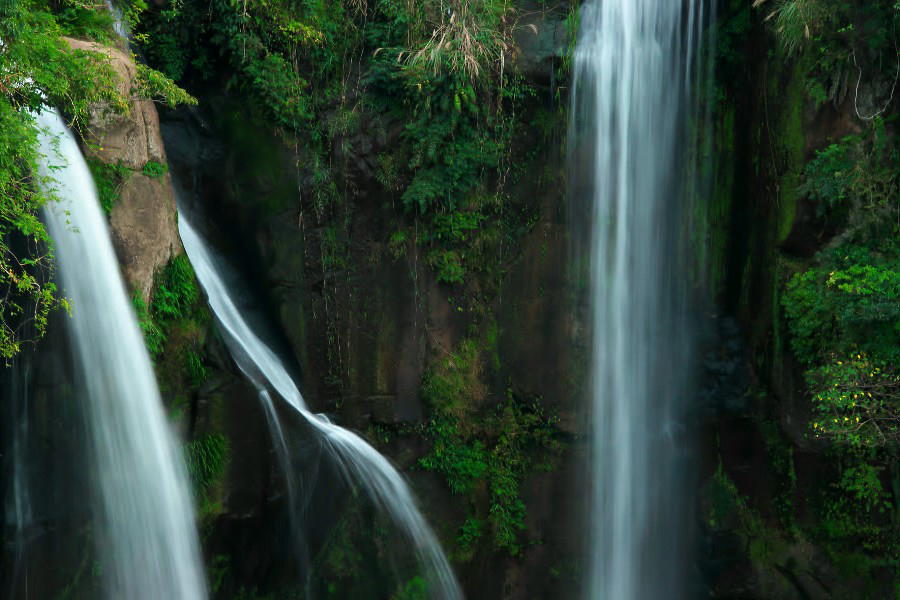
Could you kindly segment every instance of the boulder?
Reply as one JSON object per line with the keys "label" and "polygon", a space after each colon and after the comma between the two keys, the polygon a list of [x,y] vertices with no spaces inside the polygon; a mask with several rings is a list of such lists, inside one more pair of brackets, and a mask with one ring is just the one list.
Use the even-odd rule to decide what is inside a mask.
{"label": "boulder", "polygon": [[121,164],[135,171],[121,186],[118,200],[112,208],[110,219],[112,237],[125,279],[130,289],[140,294],[145,302],[149,301],[155,273],[182,250],[177,228],[175,196],[170,176],[149,177],[140,172],[149,161],[166,164],[166,156],[161,135],[158,113],[153,101],[135,97],[131,90],[136,86],[137,68],[132,58],[122,50],[76,39],[66,39],[71,48],[105,53],[118,77],[118,90],[129,99],[129,110],[125,113],[117,113],[108,106],[98,105],[92,107],[83,135],[86,157],[110,164]]}

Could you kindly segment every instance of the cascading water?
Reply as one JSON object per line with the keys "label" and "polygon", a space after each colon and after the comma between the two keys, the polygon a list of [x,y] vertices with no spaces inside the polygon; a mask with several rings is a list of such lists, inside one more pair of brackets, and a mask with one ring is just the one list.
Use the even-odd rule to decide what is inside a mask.
{"label": "cascading water", "polygon": [[113,18],[113,24],[114,32],[122,39],[128,40],[129,36],[129,32],[124,20],[124,16],[120,8],[113,3],[112,0],[106,0],[107,9]]}
{"label": "cascading water", "polygon": [[[269,419],[275,421],[274,431],[281,437],[281,428],[262,379],[319,433],[327,450],[350,481],[359,482],[378,507],[392,519],[414,546],[418,559],[425,569],[432,597],[444,600],[460,600],[462,595],[452,570],[435,536],[417,508],[414,497],[402,477],[384,457],[357,435],[331,423],[308,409],[297,387],[280,359],[253,331],[239,310],[220,274],[220,268],[206,245],[182,212],[178,221],[181,238],[199,280],[207,295],[210,306],[224,332],[235,359],[241,369],[258,389]],[[275,446],[280,451],[287,450],[282,437]],[[281,464],[288,464],[288,460],[282,457]]]}
{"label": "cascading water", "polygon": [[101,213],[92,178],[75,139],[56,111],[45,110],[35,117],[43,131],[40,138],[41,152],[46,157],[41,173],[49,190],[60,200],[45,207],[44,216],[54,243],[63,294],[72,302],[72,314],[69,325],[83,394],[82,402],[91,444],[91,464],[97,487],[97,508],[95,536],[109,598],[198,600],[207,596],[186,475],[181,456],[166,421],[152,367],[119,271],[105,219]]}
{"label": "cascading water", "polygon": [[685,595],[690,563],[690,513],[684,481],[687,476],[684,410],[691,363],[683,234],[687,228],[691,152],[687,151],[697,65],[700,34],[710,19],[701,0],[590,0],[583,6],[575,59],[570,155],[573,166],[573,193],[590,224],[592,351],[592,422],[590,534],[588,597],[594,600],[676,599]]}
{"label": "cascading water", "polygon": [[13,474],[11,490],[7,499],[6,513],[8,519],[15,529],[15,556],[11,584],[13,591],[20,577],[27,582],[27,573],[19,572],[27,568],[24,564],[24,556],[27,544],[26,534],[33,521],[31,493],[28,468],[29,424],[27,417],[27,404],[29,396],[30,372],[30,362],[28,357],[21,357],[12,368],[13,375],[9,402],[11,411],[11,420],[13,424],[11,450],[11,457]]}

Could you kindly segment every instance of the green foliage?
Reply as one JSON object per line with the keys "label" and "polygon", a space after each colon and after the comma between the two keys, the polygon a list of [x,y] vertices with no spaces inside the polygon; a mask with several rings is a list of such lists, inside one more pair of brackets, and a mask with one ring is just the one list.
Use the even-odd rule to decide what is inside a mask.
{"label": "green foliage", "polygon": [[[796,53],[806,41],[811,39],[814,31],[818,32],[818,29],[824,25],[829,16],[827,7],[819,0],[775,0],[772,4],[771,11],[766,17],[767,21],[773,21],[780,40],[788,54]],[[766,0],[757,0],[754,4],[758,6],[764,4]]]}
{"label": "green foliage", "polygon": [[852,154],[857,146],[858,138],[848,137],[839,144],[832,144],[816,153],[816,157],[808,163],[805,169],[805,183],[799,190],[812,200],[829,205],[846,201],[850,195],[857,163]]}
{"label": "green foliage", "polygon": [[146,304],[139,294],[135,293],[132,298],[133,303],[139,326],[144,336],[145,342],[151,356],[157,356],[162,352],[165,346],[166,338],[164,331],[154,322],[148,309]]}
{"label": "green foliage", "polygon": [[814,398],[817,417],[812,425],[816,435],[828,435],[841,442],[856,445],[882,445],[897,437],[900,376],[895,370],[900,354],[900,264],[895,247],[883,254],[856,247],[844,247],[822,257],[823,265],[795,275],[788,284],[783,303],[795,353],[809,368],[806,377]]}
{"label": "green foliage", "polygon": [[196,105],[198,100],[178,86],[173,80],[164,74],[141,63],[137,63],[137,72],[135,80],[135,88],[133,92],[139,97],[163,102],[168,106],[173,108],[179,105]]}
{"label": "green foliage", "polygon": [[0,66],[5,73],[11,74],[4,83],[4,99],[14,106],[35,110],[45,104],[56,106],[70,113],[75,124],[83,124],[90,106],[96,103],[104,103],[114,110],[124,112],[128,110],[127,100],[118,93],[116,86],[116,75],[109,63],[109,58],[103,53],[81,50],[70,50],[61,37],[65,33],[49,10],[46,2],[39,0],[23,0],[15,2],[5,0],[0,6],[0,39],[4,39],[4,51],[0,57]]}
{"label": "green foliage", "polygon": [[[319,555],[319,560],[323,563],[321,570],[328,573],[330,579],[342,580],[357,577],[363,569],[364,557],[356,536],[372,524],[363,522],[360,504],[355,496],[351,498],[350,505],[338,523],[332,530]],[[337,586],[334,581],[329,581],[329,589],[336,591]]]}
{"label": "green foliage", "polygon": [[463,283],[466,271],[459,253],[454,250],[447,250],[435,249],[428,254],[428,263],[435,269],[437,280],[446,283]]}
{"label": "green foliage", "polygon": [[[196,319],[195,313],[200,296],[199,288],[190,262],[184,254],[173,258],[157,277],[155,290],[149,308],[137,293],[133,296],[133,301],[140,326],[144,334],[146,344],[152,357],[160,357],[166,348],[170,331],[181,321]],[[188,356],[185,360],[184,365],[190,378],[198,381],[203,379],[202,363]]]}
{"label": "green foliage", "polygon": [[437,471],[443,475],[453,493],[464,494],[472,492],[476,484],[483,480],[488,470],[488,452],[480,440],[467,441],[465,436],[461,430],[459,420],[448,416],[436,416],[429,421],[426,433],[433,443],[431,452],[420,460],[420,465],[426,469]]}
{"label": "green foliage", "polygon": [[[49,311],[67,304],[57,296],[55,287],[51,282],[52,244],[36,214],[49,199],[36,174],[38,163],[47,160],[56,161],[56,157],[40,157],[37,150],[37,130],[31,113],[46,105],[58,108],[76,130],[86,125],[89,111],[99,105],[109,111],[123,113],[129,110],[129,100],[118,92],[116,74],[104,52],[70,49],[63,36],[74,36],[106,43],[113,41],[112,20],[102,3],[79,0],[0,0],[0,39],[4,42],[0,56],[0,72],[4,73],[0,86],[0,289],[4,290],[5,300],[0,307],[0,356],[8,358],[16,354],[23,343],[38,340],[45,332]],[[109,212],[117,196],[118,187],[128,174],[124,167],[91,161],[90,167],[96,181],[104,209]],[[140,0],[132,0],[124,4],[126,17],[133,19],[146,5]],[[165,83],[148,68],[138,67],[141,77],[158,85]],[[166,90],[172,99],[178,99],[177,89],[170,84]]]}
{"label": "green foliage", "polygon": [[299,137],[312,156],[305,161],[311,182],[313,211],[320,222],[341,208],[333,168],[328,156],[331,144],[340,152],[360,114],[374,114],[372,128],[384,127],[388,120],[403,123],[399,145],[379,157],[375,177],[389,193],[398,195],[405,218],[420,219],[423,234],[414,236],[414,243],[426,246],[428,261],[442,282],[459,284],[479,261],[468,252],[469,240],[442,238],[432,220],[442,216],[491,216],[472,203],[473,197],[483,194],[490,180],[502,181],[503,160],[512,134],[515,108],[529,92],[503,68],[503,55],[508,52],[515,19],[510,0],[427,0],[418,3],[401,0],[358,1],[278,0],[250,4],[223,0],[213,0],[201,7],[192,3],[174,3],[144,15],[138,37],[150,61],[175,80],[206,79],[219,75],[251,97],[262,116],[286,134]]}
{"label": "green foliage", "polygon": [[836,464],[836,477],[820,491],[818,497],[812,498],[813,508],[818,518],[813,533],[817,541],[822,544],[834,560],[846,573],[865,577],[872,576],[874,570],[884,568],[895,569],[900,558],[900,538],[893,522],[891,493],[884,486],[884,468],[875,454],[861,452],[857,453],[841,453],[834,456]]}
{"label": "green foliage", "polygon": [[208,492],[210,488],[218,482],[225,473],[229,458],[230,446],[228,439],[224,435],[217,433],[210,433],[185,444],[183,449],[187,470],[198,496],[202,496]]}
{"label": "green foliage", "polygon": [[825,436],[852,447],[871,446],[884,446],[900,439],[900,376],[891,364],[884,361],[874,362],[866,355],[861,352],[807,371],[807,381],[814,398],[814,406],[817,418],[812,424],[816,437]]}
{"label": "green foliage", "polygon": [[[900,10],[895,0],[873,0],[865,2],[850,0],[755,0],[754,5],[765,12],[765,20],[773,26],[786,56],[799,56],[807,61],[809,79],[806,85],[811,97],[819,103],[829,100],[840,102],[851,90],[850,80],[862,75],[860,65],[866,64],[890,70],[893,79],[898,46],[897,27],[900,22]],[[858,90],[852,90],[855,106]]]}
{"label": "green foliage", "polygon": [[898,171],[895,165],[899,155],[896,147],[891,145],[882,120],[874,120],[873,126],[866,137],[850,136],[817,152],[815,158],[807,164],[804,174],[804,182],[800,187],[800,193],[818,204],[820,214],[836,206],[843,206],[844,210],[853,209],[858,215],[862,209],[876,214],[861,214],[866,224],[881,225],[879,217],[889,217],[898,213],[896,195],[898,191]]}
{"label": "green foliage", "polygon": [[[520,485],[526,475],[537,468],[549,468],[549,462],[538,462],[537,457],[554,455],[560,449],[556,437],[555,419],[546,415],[539,401],[519,398],[509,390],[505,401],[486,411],[477,410],[488,394],[480,380],[482,348],[471,338],[461,343],[458,351],[450,355],[426,375],[421,391],[434,410],[425,432],[433,444],[430,452],[420,460],[420,466],[442,474],[453,493],[473,498],[480,493],[486,493],[489,500],[487,521],[491,526],[494,543],[514,555],[520,553],[519,533],[524,527],[526,508],[520,496]],[[470,517],[463,525],[458,540],[461,559],[471,559],[472,545],[482,534],[482,519]]]}
{"label": "green foliage", "polygon": [[159,178],[168,173],[168,165],[151,160],[142,167],[142,172],[145,176],[153,178]]}
{"label": "green foliage", "polygon": [[19,353],[22,344],[41,338],[45,332],[49,313],[60,304],[55,285],[50,281],[52,270],[52,250],[49,237],[37,214],[40,207],[48,200],[32,182],[38,159],[36,133],[29,119],[25,119],[5,98],[0,97],[0,289],[4,294],[4,301],[0,303],[0,354],[5,360]]}
{"label": "green foliage", "polygon": [[719,466],[708,484],[707,494],[709,505],[707,520],[710,527],[718,529],[726,528],[733,529],[743,538],[749,555],[753,561],[766,565],[777,564],[785,546],[785,541],[776,529],[768,527],[764,519],[745,496],[741,495],[735,484],[725,471],[724,466],[720,460]]}
{"label": "green foliage", "polygon": [[192,349],[187,351],[185,359],[186,361],[186,370],[193,386],[197,387],[207,380],[208,375],[208,371],[204,363],[202,357],[194,350]]}
{"label": "green foliage", "polygon": [[27,111],[39,109],[44,103],[58,107],[70,116],[75,124],[83,123],[90,105],[103,101],[115,110],[126,110],[127,102],[116,91],[114,73],[105,56],[95,52],[71,51],[61,38],[66,20],[60,20],[52,13],[48,2],[36,0],[1,0],[0,5],[0,37],[3,41],[3,50],[0,54],[0,71],[4,74],[0,83],[0,289],[5,299],[0,305],[0,357],[10,358],[19,352],[23,343],[32,343],[44,335],[50,310],[67,305],[58,297],[56,288],[51,282],[53,254],[51,241],[37,215],[41,207],[50,200],[36,175],[38,163],[45,159],[38,154],[37,132],[33,116]]}
{"label": "green foliage", "polygon": [[396,593],[392,595],[390,600],[427,600],[429,597],[427,581],[420,576],[416,576],[401,586]]}
{"label": "green foliage", "polygon": [[68,36],[84,39],[90,39],[105,43],[112,43],[115,39],[115,34],[113,30],[113,17],[101,3],[89,7],[77,2],[69,2],[60,8],[55,18]]}
{"label": "green foliage", "polygon": [[794,352],[806,368],[806,380],[812,394],[815,413],[811,426],[813,434],[850,447],[887,446],[897,440],[900,411],[896,365],[900,363],[900,230],[895,222],[900,209],[897,198],[898,181],[897,148],[878,119],[864,136],[847,138],[820,151],[807,165],[800,192],[821,207],[824,214],[840,209],[844,230],[838,236],[839,243],[819,254],[811,267],[792,276],[782,298]]}
{"label": "green foliage", "polygon": [[475,547],[481,539],[483,535],[483,522],[475,517],[468,517],[459,530],[456,540],[457,546],[465,559],[470,560],[473,555]]}
{"label": "green foliage", "polygon": [[186,255],[175,256],[164,269],[158,286],[155,292],[151,306],[153,317],[162,322],[190,316],[190,311],[199,298],[199,290],[193,269]]}
{"label": "green foliage", "polygon": [[528,406],[519,405],[510,395],[508,403],[499,409],[493,429],[500,434],[490,456],[491,473],[489,480],[491,501],[489,516],[497,546],[506,549],[515,556],[520,552],[518,533],[525,528],[526,507],[519,493],[520,482],[532,466],[527,452],[531,446],[548,450],[557,448],[552,435],[552,421],[546,421],[539,403],[535,402]]}
{"label": "green foliage", "polygon": [[87,162],[95,183],[100,203],[105,213],[109,215],[119,198],[121,187],[133,171],[121,163],[109,164],[95,158],[88,158]]}
{"label": "green foliage", "polygon": [[440,10],[429,13],[427,4],[425,9],[430,21],[431,33],[409,56],[408,63],[415,68],[429,67],[435,74],[445,72],[475,80],[482,76],[485,69],[501,64],[505,53],[509,50],[510,44],[507,20],[511,18],[512,6],[508,0],[450,0],[445,4],[440,4]]}

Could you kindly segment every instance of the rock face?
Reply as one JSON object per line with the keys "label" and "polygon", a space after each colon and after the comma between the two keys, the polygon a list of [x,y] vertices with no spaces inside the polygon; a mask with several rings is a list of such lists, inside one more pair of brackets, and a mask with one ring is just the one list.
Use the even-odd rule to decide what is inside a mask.
{"label": "rock face", "polygon": [[511,55],[511,66],[514,71],[523,75],[529,80],[544,85],[556,85],[554,81],[558,65],[564,58],[575,33],[567,21],[567,12],[560,5],[551,10],[542,10],[540,5],[535,4],[531,10],[524,12],[514,31],[515,45],[516,49]]}
{"label": "rock face", "polygon": [[159,117],[152,101],[133,97],[137,68],[131,57],[120,49],[106,47],[80,40],[66,39],[72,49],[96,51],[107,55],[119,79],[118,87],[123,96],[130,98],[128,112],[124,114],[113,112],[109,107],[100,105],[93,108],[84,135],[87,157],[109,164],[120,164],[134,171],[121,186],[118,200],[113,207],[110,218],[113,241],[128,285],[148,302],[155,272],[182,251],[178,234],[174,193],[169,175],[151,178],[140,172],[149,161],[166,165],[166,157],[160,132]]}

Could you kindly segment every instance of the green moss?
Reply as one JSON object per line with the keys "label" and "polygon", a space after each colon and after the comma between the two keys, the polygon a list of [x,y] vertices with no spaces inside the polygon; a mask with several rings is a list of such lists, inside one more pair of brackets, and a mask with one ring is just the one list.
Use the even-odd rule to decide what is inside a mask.
{"label": "green moss", "polygon": [[146,304],[139,294],[135,293],[132,298],[133,303],[139,326],[144,336],[146,346],[152,357],[162,353],[166,341],[165,334],[152,318]]}
{"label": "green moss", "polygon": [[324,545],[316,558],[315,572],[325,585],[328,597],[351,597],[357,583],[365,576],[369,567],[373,566],[367,561],[378,533],[370,515],[364,514],[362,498],[353,492],[348,498],[348,502],[336,525],[330,531]]}
{"label": "green moss", "polygon": [[744,539],[749,557],[756,565],[769,566],[779,565],[788,547],[788,542],[778,530],[768,526],[762,517],[750,504],[747,498],[741,495],[734,483],[727,475],[721,462],[709,483],[707,493],[710,500],[710,506],[707,518],[710,526],[714,528],[732,528]]}
{"label": "green moss", "polygon": [[[722,112],[715,125],[714,143],[703,147],[710,149],[715,148],[716,160],[712,160],[712,156],[703,156],[699,162],[704,165],[712,165],[713,171],[711,176],[705,175],[701,178],[710,178],[712,182],[712,193],[693,199],[695,229],[693,230],[696,266],[703,270],[702,277],[706,279],[706,284],[712,299],[719,297],[723,291],[731,226],[731,212],[735,193],[734,184],[735,170],[734,151],[735,110],[733,106],[720,108]],[[702,185],[697,192],[704,190]]]}
{"label": "green moss", "polygon": [[160,178],[168,172],[168,165],[160,163],[156,161],[151,160],[146,162],[142,169],[142,173],[146,176],[152,178]]}
{"label": "green moss", "polygon": [[775,141],[782,155],[781,175],[778,182],[777,243],[783,242],[792,230],[796,215],[802,171],[805,164],[805,138],[804,115],[806,103],[806,96],[803,84],[803,67],[801,62],[790,71],[787,86],[783,88],[775,87],[770,89],[784,89],[784,95],[779,99],[780,117],[776,130]]}
{"label": "green moss", "polygon": [[96,158],[88,158],[87,163],[94,180],[101,206],[108,216],[111,212],[113,207],[118,200],[122,184],[132,175],[133,171],[119,162],[115,164],[108,164]]}
{"label": "green moss", "polygon": [[[488,327],[487,344],[469,338],[460,343],[460,347],[427,373],[421,392],[434,411],[424,432],[433,444],[430,452],[420,460],[421,467],[441,473],[453,493],[467,497],[475,511],[462,525],[457,540],[459,560],[470,560],[473,555],[473,544],[482,534],[482,523],[489,523],[494,545],[516,556],[520,550],[519,534],[524,527],[526,508],[519,490],[525,475],[542,468],[548,468],[559,447],[556,437],[555,418],[546,415],[538,399],[519,398],[508,389],[505,400],[488,408],[490,396],[481,379],[482,362],[493,344],[495,352],[496,332]],[[486,506],[478,500],[487,497]]]}
{"label": "green moss", "polygon": [[416,576],[401,586],[396,593],[391,596],[390,600],[426,600],[431,596],[428,592],[428,586],[426,580],[420,576]]}
{"label": "green moss", "polygon": [[208,515],[219,512],[222,507],[212,500],[213,490],[221,481],[225,474],[229,460],[230,446],[228,439],[224,435],[217,433],[210,433],[196,439],[184,445],[183,450],[185,462],[197,498],[201,508],[201,514]]}

